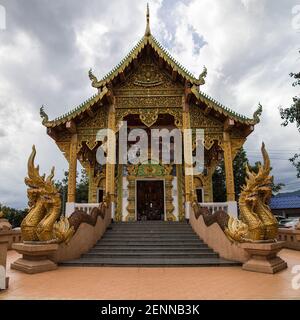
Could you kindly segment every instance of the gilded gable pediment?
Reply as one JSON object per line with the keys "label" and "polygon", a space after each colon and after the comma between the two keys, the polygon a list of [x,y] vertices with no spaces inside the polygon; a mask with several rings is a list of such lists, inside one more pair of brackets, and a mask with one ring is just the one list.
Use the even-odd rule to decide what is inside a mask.
{"label": "gilded gable pediment", "polygon": [[[139,64],[131,73],[126,79],[124,83],[120,85],[115,89],[116,95],[129,94],[125,91],[131,90],[131,94],[148,94],[146,93],[154,94],[158,94],[157,90],[163,89],[173,91],[173,94],[183,94],[183,86],[174,81],[172,81],[171,77],[164,69],[160,69],[158,65],[149,57],[145,57]],[[159,93],[163,95],[163,91]]]}

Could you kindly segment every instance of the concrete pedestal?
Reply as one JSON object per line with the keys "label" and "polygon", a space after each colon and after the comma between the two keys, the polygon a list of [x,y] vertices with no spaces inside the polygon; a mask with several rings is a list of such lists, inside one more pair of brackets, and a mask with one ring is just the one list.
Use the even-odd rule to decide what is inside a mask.
{"label": "concrete pedestal", "polygon": [[9,236],[7,231],[0,231],[0,290],[3,290],[8,288],[9,283],[9,279],[10,278],[6,277],[6,268],[7,252],[9,241]]}
{"label": "concrete pedestal", "polygon": [[23,257],[17,260],[11,264],[11,268],[17,270],[30,274],[40,273],[42,272],[49,271],[57,269],[57,265],[52,261],[48,257],[56,252],[58,248],[58,244],[37,244],[17,243],[12,246],[14,250],[23,255]]}
{"label": "concrete pedestal", "polygon": [[273,274],[278,272],[287,268],[287,263],[279,257],[278,258],[277,253],[284,247],[284,242],[276,242],[272,243],[244,243],[240,246],[250,255],[250,259],[245,263],[243,265],[243,270]]}

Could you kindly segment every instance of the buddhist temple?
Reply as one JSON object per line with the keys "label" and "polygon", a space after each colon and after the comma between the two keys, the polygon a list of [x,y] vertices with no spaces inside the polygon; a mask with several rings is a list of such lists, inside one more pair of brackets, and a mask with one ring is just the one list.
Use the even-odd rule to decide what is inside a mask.
{"label": "buddhist temple", "polygon": [[[219,207],[237,217],[237,206],[234,186],[233,159],[259,121],[261,106],[257,110],[251,119],[223,105],[205,93],[204,88],[207,72],[206,68],[196,77],[175,60],[151,33],[149,7],[146,17],[146,30],[143,36],[124,59],[106,75],[99,80],[90,69],[89,76],[92,85],[95,89],[95,94],[69,112],[50,121],[43,107],[41,111],[42,123],[47,128],[47,133],[55,142],[69,163],[68,193],[66,207],[66,216],[70,215],[76,208],[89,211],[105,199],[110,202],[112,220],[119,221],[158,220],[173,221],[183,221],[190,218],[192,198],[196,196],[198,202],[210,208]],[[117,157],[120,144],[127,143],[119,137],[118,129],[120,121],[126,121],[129,130],[137,128],[143,129],[150,134],[150,130],[164,128],[171,130],[200,129],[204,130],[204,170],[196,175],[186,175],[187,165],[174,163],[164,164],[159,160],[155,163],[148,161],[137,164],[120,164]],[[213,203],[212,177],[216,167],[223,158],[225,166],[227,203]],[[116,132],[116,140],[108,142],[105,152],[116,156],[116,163],[99,164],[97,160],[97,151],[103,143],[96,138],[99,130],[108,128]],[[78,160],[87,172],[89,179],[89,189],[88,204],[76,203],[76,175]],[[186,149],[186,142],[183,138],[183,152],[193,152]]]}

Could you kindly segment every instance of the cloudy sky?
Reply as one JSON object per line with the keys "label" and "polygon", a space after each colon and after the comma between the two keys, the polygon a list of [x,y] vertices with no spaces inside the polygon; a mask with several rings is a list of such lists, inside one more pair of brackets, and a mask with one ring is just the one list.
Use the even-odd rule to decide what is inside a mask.
{"label": "cloudy sky", "polygon": [[[39,108],[43,104],[50,118],[60,115],[76,106],[95,93],[87,76],[90,66],[100,78],[120,61],[144,34],[146,1],[136,0],[91,0],[87,1],[71,0],[0,0],[0,203],[20,208],[27,204],[25,183],[26,163],[33,143],[37,148],[37,160],[43,172],[49,172],[51,166],[56,165],[56,177],[60,178],[67,167],[67,163],[53,141],[46,134],[39,116]],[[244,115],[251,116],[260,101],[264,108],[262,120],[246,143],[246,150],[251,161],[260,160],[260,143],[264,140],[270,153],[276,181],[286,183],[285,191],[300,189],[300,181],[296,179],[296,172],[287,159],[300,149],[299,134],[294,126],[282,128],[278,109],[280,105],[289,106],[292,97],[298,93],[291,85],[290,71],[299,71],[300,27],[300,0],[221,0],[150,0],[152,33],[180,62],[197,76],[206,64],[208,70],[207,82],[202,89],[219,101]],[[1,30],[4,24],[3,15],[6,11],[6,28]]]}

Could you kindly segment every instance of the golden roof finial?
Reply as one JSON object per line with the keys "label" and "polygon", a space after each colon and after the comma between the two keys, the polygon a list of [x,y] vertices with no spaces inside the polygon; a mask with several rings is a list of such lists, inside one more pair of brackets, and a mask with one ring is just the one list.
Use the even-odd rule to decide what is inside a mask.
{"label": "golden roof finial", "polygon": [[146,15],[147,23],[146,27],[145,36],[149,36],[151,35],[150,26],[150,16],[149,3],[147,3],[147,13]]}

